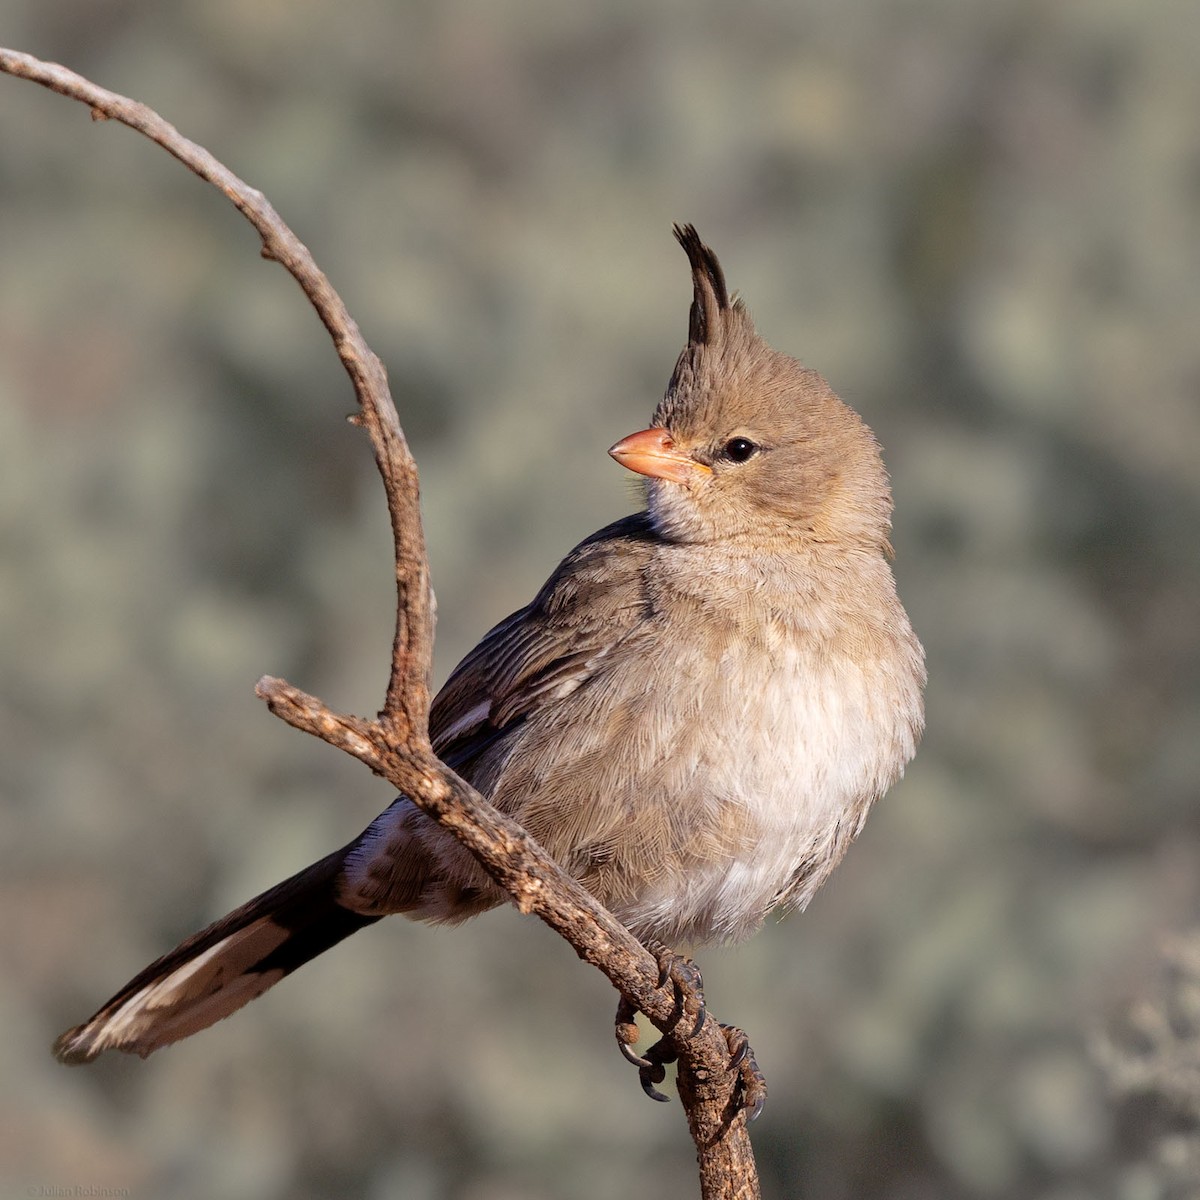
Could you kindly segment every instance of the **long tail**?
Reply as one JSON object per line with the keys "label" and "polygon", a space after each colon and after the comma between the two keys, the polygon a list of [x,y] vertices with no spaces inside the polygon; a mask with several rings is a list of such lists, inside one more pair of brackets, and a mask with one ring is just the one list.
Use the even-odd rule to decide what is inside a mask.
{"label": "long tail", "polygon": [[338,882],[353,842],[258,896],[187,940],[142,971],[86,1022],[64,1033],[54,1044],[54,1054],[66,1064],[86,1063],[108,1048],[146,1056],[153,1051],[198,1032],[242,1007],[288,974],[358,930],[380,918],[355,912],[338,902]]}

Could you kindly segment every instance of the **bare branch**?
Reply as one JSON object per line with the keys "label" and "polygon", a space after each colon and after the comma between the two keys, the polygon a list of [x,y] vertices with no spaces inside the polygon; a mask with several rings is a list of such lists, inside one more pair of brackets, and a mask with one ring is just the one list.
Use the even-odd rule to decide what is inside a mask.
{"label": "bare branch", "polygon": [[739,1102],[737,1072],[729,1070],[729,1048],[720,1027],[711,1019],[695,1037],[689,1032],[698,1002],[692,995],[677,1003],[673,990],[659,987],[657,961],[526,833],[435,757],[428,738],[429,684],[433,639],[433,601],[419,507],[418,475],[389,392],[384,368],[309,252],[263,196],[145,105],[103,89],[64,67],[0,47],[0,71],[33,81],[89,106],[94,119],[114,119],[141,132],[220,190],[260,233],[264,256],[280,263],[299,283],[326,327],[354,387],[360,410],[356,422],[368,432],[386,491],[394,543],[397,613],[390,680],[378,722],[334,713],[315,698],[278,679],[263,677],[255,691],[282,720],[356,757],[449,829],[474,855],[523,912],[538,916],[572,944],[579,956],[599,968],[617,989],[670,1038],[679,1056],[679,1090],[697,1148],[703,1197],[749,1200],[759,1195],[756,1170]]}
{"label": "bare branch", "polygon": [[0,48],[0,71],[31,80],[89,106],[94,120],[113,119],[141,132],[226,196],[261,235],[263,256],[279,262],[301,286],[330,335],[353,385],[360,410],[359,423],[368,431],[386,490],[394,544],[398,609],[390,680],[381,716],[403,739],[426,736],[433,638],[433,605],[419,509],[418,475],[391,398],[384,365],[370,349],[342,300],[305,246],[274,210],[263,194],[230,171],[206,149],[186,138],[148,106],[100,87],[59,64],[46,63],[24,53]]}

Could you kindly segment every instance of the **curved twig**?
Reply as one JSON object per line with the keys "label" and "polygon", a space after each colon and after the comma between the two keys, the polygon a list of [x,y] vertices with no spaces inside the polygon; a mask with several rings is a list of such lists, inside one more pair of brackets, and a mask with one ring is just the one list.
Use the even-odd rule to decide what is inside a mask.
{"label": "curved twig", "polygon": [[633,936],[560,868],[531,837],[437,759],[428,739],[429,681],[433,642],[433,600],[419,508],[418,474],[391,399],[384,367],[366,343],[346,307],[308,251],[264,197],[147,106],[98,86],[66,68],[0,47],[0,71],[33,81],[89,106],[94,120],[114,119],[140,132],[220,190],[260,233],[263,255],[281,264],[298,283],[321,318],[352,381],[359,406],[356,422],[367,430],[386,492],[394,544],[397,613],[391,670],[384,707],[375,721],[333,713],[322,702],[279,679],[263,677],[255,691],[282,720],[351,754],[414,801],[462,841],[523,912],[535,914],[570,942],[580,957],[596,966],[636,1008],[679,1045],[679,1088],[698,1153],[703,1197],[745,1200],[758,1196],[757,1175],[742,1112],[738,1110],[736,1072],[729,1072],[729,1048],[715,1019],[692,1037],[691,1021],[680,1019],[673,989],[659,987],[659,964]]}

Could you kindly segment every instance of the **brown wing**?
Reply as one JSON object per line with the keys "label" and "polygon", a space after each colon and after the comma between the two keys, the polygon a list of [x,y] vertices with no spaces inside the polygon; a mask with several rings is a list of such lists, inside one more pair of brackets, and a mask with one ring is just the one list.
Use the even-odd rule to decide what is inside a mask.
{"label": "brown wing", "polygon": [[[498,624],[458,666],[433,703],[430,722],[433,746],[442,759],[489,798],[497,801],[501,778],[519,761],[523,736],[536,717],[546,718],[565,697],[587,685],[622,642],[641,626],[647,606],[642,568],[653,549],[655,536],[643,516],[623,519],[596,534],[571,552],[531,604]],[[364,913],[405,911],[435,921],[457,921],[499,901],[472,857],[402,796],[368,828],[346,857],[342,901]],[[500,803],[507,812],[517,816],[513,804]]]}
{"label": "brown wing", "polygon": [[576,547],[563,561],[532,602],[493,628],[457,666],[431,706],[431,734],[435,751],[452,768],[471,781],[473,767],[484,753],[517,731],[532,711],[583,686],[611,651],[644,619],[650,606],[642,573],[657,537],[643,512],[610,524]]}

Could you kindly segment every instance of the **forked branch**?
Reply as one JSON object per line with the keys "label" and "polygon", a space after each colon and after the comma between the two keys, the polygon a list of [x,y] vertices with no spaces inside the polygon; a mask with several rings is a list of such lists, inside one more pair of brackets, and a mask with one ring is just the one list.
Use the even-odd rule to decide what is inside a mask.
{"label": "forked branch", "polygon": [[428,738],[429,684],[433,642],[433,601],[420,514],[417,470],[399,422],[382,363],[366,343],[342,301],[308,251],[263,196],[145,105],[100,87],[64,67],[0,47],[0,71],[33,81],[89,106],[94,120],[113,119],[141,132],[223,193],[260,233],[263,256],[279,262],[300,285],[328,331],[354,388],[359,408],[356,420],[368,433],[385,488],[394,543],[397,614],[390,677],[383,709],[375,721],[334,713],[316,699],[278,679],[263,677],[256,690],[278,717],[356,757],[450,830],[474,855],[523,912],[536,915],[570,942],[580,957],[598,967],[631,1004],[678,1044],[680,1092],[698,1153],[703,1197],[748,1199],[758,1195],[757,1175],[725,1038],[713,1019],[692,1037],[689,1021],[681,1021],[674,992],[659,986],[659,967],[653,956],[575,881],[566,875],[534,840],[435,757]]}

